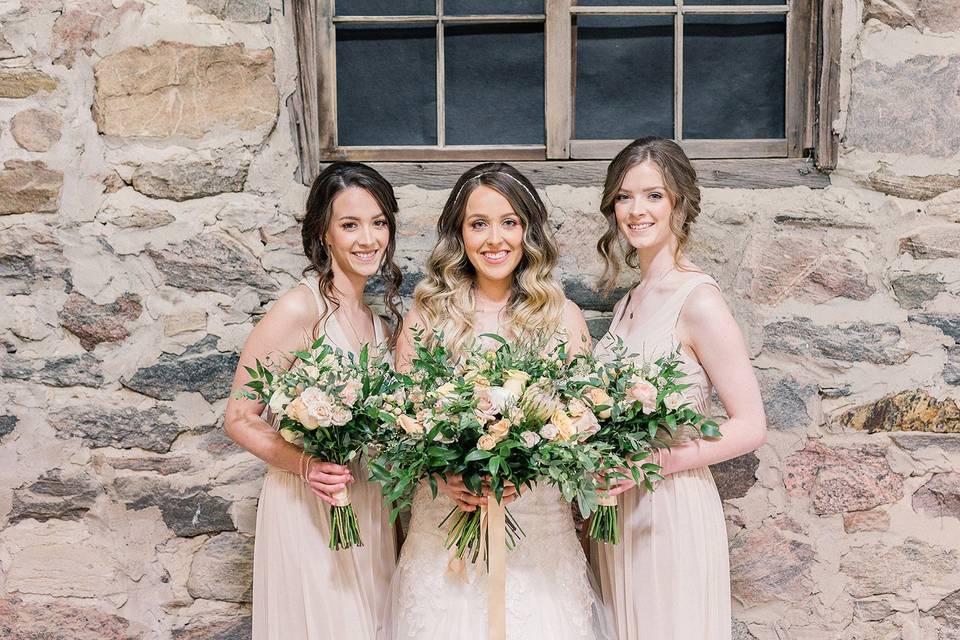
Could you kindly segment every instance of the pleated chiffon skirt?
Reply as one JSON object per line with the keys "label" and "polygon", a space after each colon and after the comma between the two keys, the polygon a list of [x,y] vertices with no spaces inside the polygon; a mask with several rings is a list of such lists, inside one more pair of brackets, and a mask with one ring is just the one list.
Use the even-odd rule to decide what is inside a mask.
{"label": "pleated chiffon skirt", "polygon": [[[357,516],[364,546],[335,551],[329,549],[329,506],[313,494],[296,475],[271,467],[263,484],[258,508],[254,560],[253,615],[253,640],[326,640],[335,638],[363,640],[374,640],[377,635],[396,558],[394,532],[382,503],[379,485],[358,480],[350,486],[351,501]],[[366,477],[355,470],[354,478]]]}
{"label": "pleated chiffon skirt", "polygon": [[619,496],[619,522],[621,529],[621,543],[617,545],[598,544],[595,548],[604,601],[612,612],[618,640],[731,640],[731,608],[728,545],[722,505],[714,480],[707,467],[672,474],[656,485],[654,492],[636,488]]}

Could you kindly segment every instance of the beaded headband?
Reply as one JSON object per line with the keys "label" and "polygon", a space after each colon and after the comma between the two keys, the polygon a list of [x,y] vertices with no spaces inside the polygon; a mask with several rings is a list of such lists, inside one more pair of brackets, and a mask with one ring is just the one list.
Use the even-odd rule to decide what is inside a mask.
{"label": "beaded headband", "polygon": [[475,180],[479,183],[480,178],[483,176],[493,174],[499,174],[508,177],[518,184],[536,203],[537,199],[527,186],[514,176],[501,170],[490,170],[479,174],[464,182],[454,199],[454,203],[458,200],[464,189],[469,183]]}

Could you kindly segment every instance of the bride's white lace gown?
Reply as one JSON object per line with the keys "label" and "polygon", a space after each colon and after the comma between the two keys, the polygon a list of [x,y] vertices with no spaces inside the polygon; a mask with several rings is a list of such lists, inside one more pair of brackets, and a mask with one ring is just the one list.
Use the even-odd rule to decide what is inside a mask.
{"label": "bride's white lace gown", "polygon": [[[507,638],[514,640],[549,638],[553,640],[612,640],[605,612],[590,577],[587,562],[575,532],[570,506],[553,486],[538,485],[535,489],[527,491],[508,507],[526,534],[513,550],[507,551]],[[437,527],[455,504],[442,493],[433,501],[428,485],[422,483],[415,494],[410,527],[392,583],[385,631],[387,640],[474,640],[485,637],[487,625],[487,581],[482,559],[475,565],[467,564],[467,580],[448,570],[449,553],[444,547],[446,529]]]}

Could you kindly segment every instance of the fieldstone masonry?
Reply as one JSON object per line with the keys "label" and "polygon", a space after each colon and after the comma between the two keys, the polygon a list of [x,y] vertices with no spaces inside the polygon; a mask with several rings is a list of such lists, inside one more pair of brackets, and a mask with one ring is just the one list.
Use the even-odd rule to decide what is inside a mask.
{"label": "fieldstone masonry", "polygon": [[[219,427],[239,347],[271,302],[296,281],[302,268],[297,225],[308,190],[296,180],[297,158],[286,105],[298,78],[292,26],[280,0],[0,0],[0,536],[0,638],[236,640],[250,637],[252,537],[263,465],[228,441]],[[693,258],[718,278],[746,336],[764,395],[771,431],[765,448],[714,468],[728,516],[736,638],[754,640],[911,638],[960,638],[960,92],[960,4],[952,0],[845,0],[843,4],[839,164],[826,187],[705,188],[702,215],[693,230]],[[557,276],[586,313],[595,336],[606,330],[612,303],[593,288],[600,269],[591,241],[600,233],[599,186],[575,181],[541,185],[563,253]],[[402,291],[409,298],[434,239],[433,224],[450,187],[434,178],[426,184],[396,184],[401,208],[398,261],[407,276]]]}

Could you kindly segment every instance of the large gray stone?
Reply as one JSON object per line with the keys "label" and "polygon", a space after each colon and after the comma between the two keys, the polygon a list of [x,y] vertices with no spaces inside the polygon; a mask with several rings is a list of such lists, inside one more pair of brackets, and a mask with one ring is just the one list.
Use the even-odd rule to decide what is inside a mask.
{"label": "large gray stone", "polygon": [[710,468],[715,479],[720,496],[722,500],[727,500],[744,497],[757,481],[756,472],[759,466],[759,459],[755,453],[750,453],[713,465]]}
{"label": "large gray stone", "polygon": [[905,175],[897,175],[885,166],[882,170],[873,172],[865,179],[859,178],[858,182],[878,192],[897,197],[923,201],[930,200],[942,194],[960,187],[960,175],[942,174],[935,174],[923,176]]}
{"label": "large gray stone", "polygon": [[938,518],[951,517],[960,519],[960,472],[934,474],[929,481],[916,491],[912,497],[912,506],[914,510]]}
{"label": "large gray stone", "polygon": [[951,629],[960,629],[960,589],[950,594],[944,598],[927,613],[939,619]]}
{"label": "large gray stone", "polygon": [[15,415],[0,415],[0,440],[1,442],[3,437],[13,432],[18,422],[18,417]]}
{"label": "large gray stone", "polygon": [[181,355],[162,354],[156,364],[138,370],[133,376],[120,380],[124,386],[145,395],[164,400],[173,400],[178,392],[200,392],[209,403],[229,396],[235,370],[240,356],[235,353],[223,353],[216,350],[216,336],[210,336],[192,346]]}
{"label": "large gray stone", "polygon": [[785,460],[783,481],[788,494],[792,496],[810,496],[814,513],[822,516],[854,511],[863,511],[885,504],[892,504],[903,497],[903,477],[892,470],[882,447],[875,445],[830,448],[811,438],[804,449],[790,456]]}
{"label": "large gray stone", "polygon": [[863,20],[876,19],[894,28],[900,28],[910,26],[922,30],[937,32],[960,31],[960,6],[953,0],[865,0],[863,8]]}
{"label": "large gray stone", "polygon": [[588,284],[579,278],[564,278],[563,283],[564,291],[568,298],[574,302],[583,310],[610,311],[619,299],[626,295],[628,288],[617,288],[607,296],[596,290],[592,283]]}
{"label": "large gray stone", "polygon": [[273,127],[279,110],[279,97],[274,81],[274,63],[272,50],[247,50],[242,44],[204,47],[170,42],[161,42],[147,47],[130,48],[102,58],[95,66],[96,89],[93,106],[93,114],[100,132],[110,136],[156,138],[184,137],[198,139],[220,131],[256,132],[255,139],[262,139]]}
{"label": "large gray stone", "polygon": [[78,437],[83,439],[85,445],[89,447],[139,448],[160,453],[167,452],[180,433],[187,430],[179,421],[173,409],[167,406],[156,406],[145,409],[130,407],[109,407],[94,403],[64,408],[51,415],[50,422],[62,437]]}
{"label": "large gray stone", "polygon": [[922,389],[915,389],[885,396],[876,401],[847,410],[831,418],[831,424],[844,428],[872,433],[880,431],[914,431],[940,433],[960,433],[960,407],[953,398],[937,399]]}
{"label": "large gray stone", "polygon": [[213,622],[199,621],[173,631],[173,640],[252,640],[252,619],[248,616],[237,620],[229,620]]}
{"label": "large gray stone", "polygon": [[252,602],[253,554],[254,542],[252,537],[236,533],[224,533],[208,539],[194,556],[187,584],[187,589],[192,597],[233,602]]}
{"label": "large gray stone", "polygon": [[190,239],[175,249],[160,251],[151,249],[147,252],[154,261],[169,286],[196,291],[212,291],[227,294],[234,294],[248,288],[256,289],[261,295],[261,302],[267,299],[279,287],[266,273],[255,257],[237,241],[224,233],[210,232]]}
{"label": "large gray stone", "polygon": [[818,391],[813,386],[801,383],[790,377],[782,377],[763,371],[758,376],[762,391],[762,398],[768,425],[771,429],[789,429],[802,428],[808,426],[811,420],[807,407],[807,401],[815,396]]}
{"label": "large gray stone", "polygon": [[956,314],[937,314],[925,313],[923,314],[912,314],[907,317],[909,321],[933,326],[939,329],[946,335],[953,339],[955,342],[960,343],[960,315]]}
{"label": "large gray stone", "polygon": [[88,474],[84,472],[69,475],[65,474],[59,469],[52,469],[44,474],[34,482],[14,490],[11,510],[7,518],[11,524],[27,519],[42,521],[53,519],[78,520],[92,507],[97,497],[102,492],[97,482]]}
{"label": "large gray stone", "polygon": [[797,318],[771,323],[764,327],[764,349],[798,356],[819,358],[831,362],[869,362],[875,364],[899,364],[906,361],[911,355],[909,351],[901,347],[901,335],[899,327],[893,324],[873,324],[862,321],[843,325],[816,325],[808,318]]}
{"label": "large gray stone", "polygon": [[927,434],[912,434],[893,432],[890,437],[898,446],[907,451],[912,452],[918,451],[925,448],[934,448],[953,453],[960,453],[960,435],[952,434],[937,434],[933,433]]}
{"label": "large gray stone", "polygon": [[8,596],[0,600],[0,638],[7,640],[129,640],[141,636],[131,634],[130,624],[126,619],[102,611],[95,607],[79,606],[58,600],[44,603],[30,602],[26,603],[18,596]]}
{"label": "large gray stone", "polygon": [[891,547],[888,542],[875,542],[859,547],[852,548],[842,556],[839,570],[849,578],[847,590],[853,597],[860,598],[890,594],[907,596],[913,588],[921,587],[928,580],[938,581],[955,573],[960,565],[958,550],[934,546],[927,542],[909,537],[902,543]]}
{"label": "large gray stone", "polygon": [[846,145],[867,151],[943,157],[952,157],[960,146],[960,57],[917,56],[891,66],[873,61],[865,61],[854,68],[851,83],[852,90],[846,129]]}
{"label": "large gray stone", "polygon": [[42,161],[7,160],[4,164],[4,169],[0,173],[0,215],[28,213],[49,213],[58,212],[60,205],[60,194],[63,183],[63,172],[49,169]]}
{"label": "large gray stone", "polygon": [[954,385],[960,385],[960,343],[959,343],[947,349],[947,359],[943,373],[944,380],[947,384]]}
{"label": "large gray stone", "polygon": [[0,235],[0,292],[4,295],[30,295],[41,281],[48,281],[54,278],[60,278],[67,282],[70,278],[62,252],[62,247],[49,231],[15,226],[5,229]]}
{"label": "large gray stone", "polygon": [[104,379],[100,369],[100,361],[92,355],[85,353],[81,355],[64,356],[47,359],[26,359],[0,355],[0,377],[21,380],[30,380],[57,387],[83,386],[97,388],[103,385]]}
{"label": "large gray stone", "polygon": [[193,466],[190,456],[162,456],[158,455],[152,456],[146,455],[133,457],[99,456],[99,460],[113,468],[136,471],[150,471],[164,476],[179,473],[190,470]]}
{"label": "large gray stone", "polygon": [[89,351],[94,349],[96,345],[105,342],[119,342],[129,336],[129,325],[139,318],[143,310],[139,296],[132,294],[125,294],[112,303],[100,305],[74,291],[68,298],[59,315],[61,323],[65,328],[78,337],[83,348]]}
{"label": "large gray stone", "polygon": [[190,3],[224,20],[247,23],[263,22],[270,20],[270,6],[266,0],[189,0]]}
{"label": "large gray stone", "polygon": [[143,164],[136,169],[132,177],[132,187],[145,195],[155,198],[182,201],[224,193],[243,191],[249,167],[249,161],[235,158],[224,158],[215,160],[181,161]]}
{"label": "large gray stone", "polygon": [[946,289],[944,283],[939,274],[905,274],[891,281],[892,288],[900,306],[906,309],[918,309],[925,303],[933,299]]}
{"label": "large gray stone", "polygon": [[165,525],[178,536],[186,537],[237,530],[229,512],[231,503],[223,498],[212,496],[202,487],[179,489],[165,481],[141,477],[119,477],[114,482],[114,488],[120,499],[129,509],[138,510],[154,507],[158,507]]}

